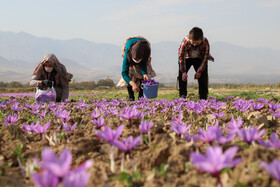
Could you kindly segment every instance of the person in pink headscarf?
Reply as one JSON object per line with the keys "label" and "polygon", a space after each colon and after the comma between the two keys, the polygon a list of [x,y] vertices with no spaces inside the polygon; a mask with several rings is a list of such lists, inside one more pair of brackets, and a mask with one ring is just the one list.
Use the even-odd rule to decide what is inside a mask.
{"label": "person in pink headscarf", "polygon": [[73,76],[72,74],[68,73],[64,65],[60,63],[56,56],[53,54],[48,54],[44,56],[44,57],[40,62],[39,64],[35,69],[32,77],[30,83],[31,86],[35,86],[41,89],[45,89],[45,88],[53,86],[55,88],[56,94],[56,101],[59,102],[68,99],[69,93],[69,83],[71,80]]}

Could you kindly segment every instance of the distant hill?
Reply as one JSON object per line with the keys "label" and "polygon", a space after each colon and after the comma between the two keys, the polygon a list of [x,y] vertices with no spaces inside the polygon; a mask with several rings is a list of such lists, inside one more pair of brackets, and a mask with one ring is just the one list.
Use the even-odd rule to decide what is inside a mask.
{"label": "distant hill", "polygon": [[[74,74],[74,78],[79,81],[99,80],[108,76],[117,82],[121,75],[121,67],[122,63],[121,54],[121,47],[113,44],[101,44],[81,39],[63,40],[57,40],[49,38],[36,37],[27,33],[0,32],[0,81],[8,82],[13,81],[28,82],[34,69],[45,54],[50,53],[54,53],[62,63],[66,65],[68,71]],[[280,51],[264,48],[247,48],[226,43],[220,42],[210,43],[210,52],[215,59],[215,62],[209,62],[209,72],[210,82],[218,82],[222,83],[226,82],[245,83],[273,83],[280,82]],[[156,79],[162,82],[175,82],[178,72],[178,52],[179,42],[169,41],[164,41],[152,44],[152,63],[153,67],[157,73]],[[190,77],[194,75],[194,70],[190,70]],[[191,77],[189,81],[194,81]]]}

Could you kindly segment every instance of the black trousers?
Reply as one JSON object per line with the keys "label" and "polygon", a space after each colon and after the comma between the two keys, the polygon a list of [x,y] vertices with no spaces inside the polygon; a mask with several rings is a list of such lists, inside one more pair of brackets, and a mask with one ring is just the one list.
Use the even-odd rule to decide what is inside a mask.
{"label": "black trousers", "polygon": [[[129,96],[129,100],[131,101],[135,101],[134,93],[132,89],[132,86],[128,85],[130,86],[127,86],[127,88]],[[139,87],[140,89],[138,97],[138,99],[141,97],[143,97],[143,89],[141,88],[141,84]],[[142,81],[141,79],[140,82]]]}
{"label": "black trousers", "polygon": [[[204,70],[201,75],[202,76],[198,79],[199,89],[199,95],[200,99],[205,99],[206,101],[208,94],[208,64],[207,64]],[[186,68],[186,70],[187,74],[192,65],[196,73],[197,71],[200,66],[202,62],[202,60],[198,58],[189,58],[185,60]],[[183,81],[182,78],[182,73],[179,69],[179,77],[178,75],[179,83],[179,93],[180,97],[186,98],[187,92],[187,81]]]}

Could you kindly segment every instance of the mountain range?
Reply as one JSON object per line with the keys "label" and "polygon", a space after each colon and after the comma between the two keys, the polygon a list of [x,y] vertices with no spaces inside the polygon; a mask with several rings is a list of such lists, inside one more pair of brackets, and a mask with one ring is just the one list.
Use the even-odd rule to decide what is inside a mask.
{"label": "mountain range", "polygon": [[[109,77],[116,82],[120,79],[122,62],[121,53],[121,46],[110,44],[96,43],[82,39],[60,40],[42,37],[37,37],[24,32],[15,33],[11,32],[0,32],[0,80],[5,82],[18,81],[24,83],[29,81],[33,71],[45,54],[54,53],[58,58],[74,76],[75,80],[80,81],[95,81]],[[209,62],[209,83],[278,83],[280,79],[280,51],[262,47],[254,48],[248,48],[227,43],[221,42],[210,42],[210,53],[215,58],[215,62]],[[178,72],[178,52],[179,42],[169,41],[164,41],[152,44],[151,49],[152,65],[157,74],[155,79],[163,83],[170,83],[175,82]],[[190,70],[189,75],[190,82],[194,82],[193,78],[194,70]]]}

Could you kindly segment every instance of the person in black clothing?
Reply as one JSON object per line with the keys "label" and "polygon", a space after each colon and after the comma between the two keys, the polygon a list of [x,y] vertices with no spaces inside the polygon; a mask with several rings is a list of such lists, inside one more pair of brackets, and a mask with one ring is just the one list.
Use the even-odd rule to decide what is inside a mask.
{"label": "person in black clothing", "polygon": [[179,74],[178,78],[179,84],[179,96],[182,98],[186,98],[187,94],[187,74],[192,65],[196,72],[194,78],[198,79],[199,89],[199,95],[200,99],[207,99],[208,95],[208,60],[214,61],[214,58],[209,54],[210,47],[207,38],[203,37],[203,30],[197,27],[193,27],[190,31],[188,36],[184,38],[180,46],[179,51]]}

